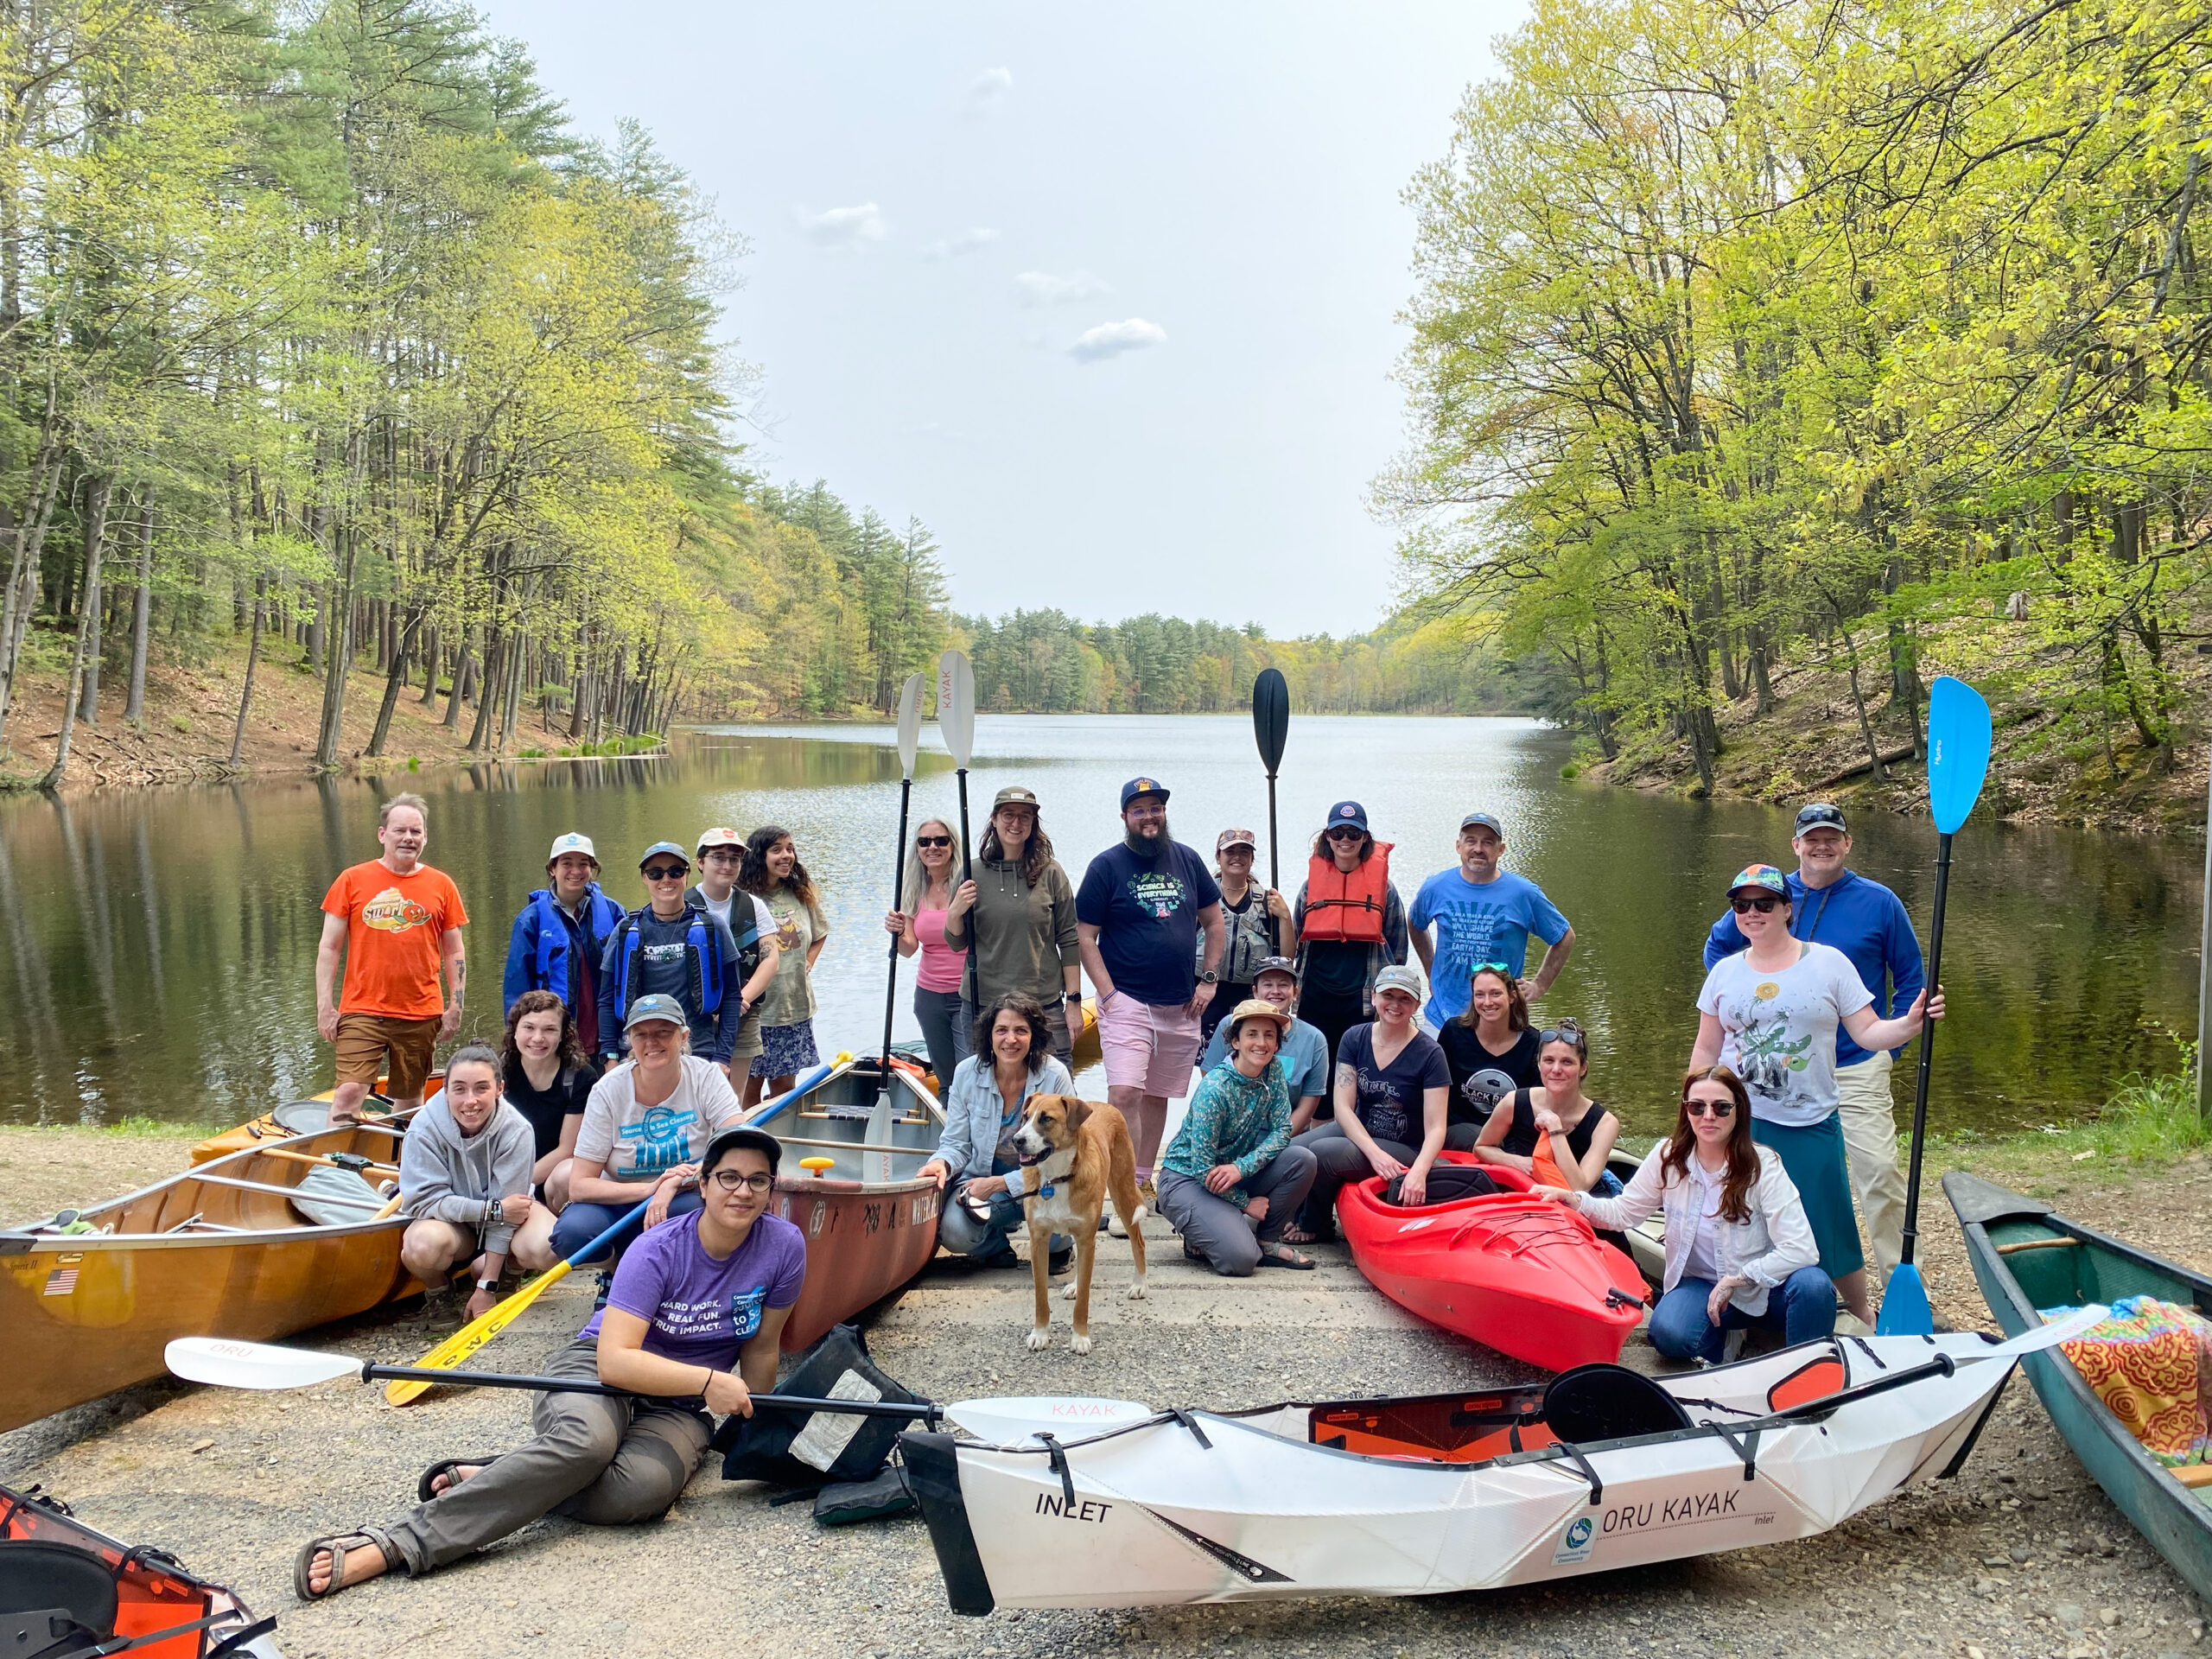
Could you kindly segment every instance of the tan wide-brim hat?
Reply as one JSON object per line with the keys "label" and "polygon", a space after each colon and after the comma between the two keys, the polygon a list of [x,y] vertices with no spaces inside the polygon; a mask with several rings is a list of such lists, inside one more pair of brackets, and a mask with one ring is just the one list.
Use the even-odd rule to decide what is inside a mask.
{"label": "tan wide-brim hat", "polygon": [[1238,1023],[1249,1019],[1262,1019],[1274,1022],[1276,1027],[1279,1039],[1286,1034],[1294,1019],[1264,1000],[1252,997],[1238,1004],[1228,1017],[1228,1023],[1233,1029]]}

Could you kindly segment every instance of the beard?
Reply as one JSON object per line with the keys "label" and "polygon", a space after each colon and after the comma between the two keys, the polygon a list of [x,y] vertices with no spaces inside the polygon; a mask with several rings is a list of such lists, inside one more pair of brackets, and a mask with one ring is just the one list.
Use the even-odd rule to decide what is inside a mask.
{"label": "beard", "polygon": [[1125,826],[1125,843],[1131,850],[1154,855],[1170,841],[1171,836],[1166,818],[1164,814],[1158,822],[1157,828],[1149,834]]}

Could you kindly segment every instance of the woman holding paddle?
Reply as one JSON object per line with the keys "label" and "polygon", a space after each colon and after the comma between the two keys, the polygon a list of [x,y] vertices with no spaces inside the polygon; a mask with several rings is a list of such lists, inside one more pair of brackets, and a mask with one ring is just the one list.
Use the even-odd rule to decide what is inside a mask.
{"label": "woman holding paddle", "polygon": [[949,908],[944,935],[948,948],[968,951],[966,997],[970,1007],[981,1008],[1008,993],[1026,994],[1040,1004],[1051,1033],[1050,1050],[1065,1065],[1071,1059],[1073,1034],[1081,1023],[1080,956],[1074,890],[1041,823],[1038,798],[1027,788],[1015,785],[999,790],[976,855],[973,879],[960,884]]}
{"label": "woman holding paddle", "polygon": [[320,1599],[397,1568],[416,1577],[466,1556],[550,1513],[597,1525],[626,1524],[661,1516],[678,1497],[708,1448],[715,1414],[753,1414],[752,1393],[774,1388],[780,1332],[805,1276],[804,1237],[797,1227],[767,1212],[781,1147],[766,1131],[739,1126],[715,1135],[700,1160],[704,1207],[640,1239],[619,1268],[607,1304],[546,1368],[547,1374],[631,1390],[631,1396],[545,1393],[536,1406],[531,1440],[497,1458],[451,1458],[430,1465],[418,1484],[419,1506],[395,1523],[312,1539],[295,1559],[295,1589],[303,1600]]}
{"label": "woman holding paddle", "polygon": [[916,828],[901,884],[901,907],[887,914],[885,924],[901,957],[920,956],[912,997],[913,1014],[921,1027],[940,1093],[950,1086],[956,1066],[971,1052],[970,1033],[976,1013],[963,995],[967,953],[946,944],[947,914],[962,884],[958,879],[956,832],[947,819],[925,817]]}

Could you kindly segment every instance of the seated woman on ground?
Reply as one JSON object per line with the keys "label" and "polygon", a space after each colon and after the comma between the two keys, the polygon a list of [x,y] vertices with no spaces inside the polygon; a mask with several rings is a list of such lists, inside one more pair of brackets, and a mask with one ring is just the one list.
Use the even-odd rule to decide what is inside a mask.
{"label": "seated woman on ground", "polygon": [[1160,1211],[1182,1236],[1185,1258],[1206,1262],[1218,1275],[1247,1277],[1261,1264],[1306,1271],[1313,1262],[1281,1239],[1284,1230],[1306,1197],[1317,1166],[1311,1150],[1291,1143],[1293,1110],[1282,1069],[1274,1063],[1281,1035],[1293,1020],[1268,1001],[1252,999],[1237,1005],[1224,1023],[1230,1059],[1205,1074],[1193,1095],[1178,1133],[1163,1154],[1156,1180]]}
{"label": "seated woman on ground", "polygon": [[1537,1067],[1543,1082],[1538,1088],[1517,1088],[1498,1102],[1472,1146],[1473,1154],[1483,1162],[1512,1167],[1531,1175],[1538,1184],[1605,1193],[1619,1192],[1618,1183],[1605,1169],[1621,1125],[1614,1114],[1581,1092],[1589,1064],[1586,1035],[1573,1020],[1562,1020],[1558,1026],[1538,1033]]}
{"label": "seated woman on ground", "polygon": [[[448,1061],[444,1088],[417,1115],[402,1144],[399,1179],[402,1211],[410,1219],[401,1245],[401,1262],[429,1289],[424,1318],[434,1325],[453,1328],[492,1309],[516,1228],[531,1215],[531,1131],[528,1123],[501,1099],[501,1065],[489,1046],[471,1043]],[[452,1270],[467,1263],[473,1284],[464,1308],[456,1308],[448,1286]]]}
{"label": "seated woman on ground", "polygon": [[1790,1345],[1832,1335],[1837,1314],[1836,1289],[1818,1264],[1815,1237],[1802,1204],[1777,1154],[1751,1137],[1751,1103],[1741,1079],[1727,1066],[1693,1068],[1685,1077],[1678,1120],[1670,1138],[1653,1148],[1618,1198],[1606,1198],[1554,1185],[1536,1188],[1541,1194],[1577,1208],[1599,1228],[1626,1230],[1659,1211],[1664,1215],[1666,1246],[1662,1296],[1649,1318],[1649,1338],[1656,1350],[1670,1358],[1719,1360],[1728,1331],[1752,1328],[1776,1330]]}
{"label": "seated woman on ground", "polygon": [[[1052,1052],[1052,1031],[1042,1004],[1024,992],[1002,992],[977,1016],[973,1033],[974,1052],[958,1063],[943,1097],[944,1124],[938,1149],[919,1171],[949,1191],[940,1206],[939,1243],[949,1251],[986,1267],[1019,1267],[1011,1236],[1027,1225],[1022,1199],[1027,1177],[1007,1139],[1020,1125],[1025,1103],[1032,1095],[1071,1095],[1075,1089],[1069,1071]],[[1051,1272],[1060,1272],[1072,1250],[1072,1240],[1055,1235],[1049,1248]]]}
{"label": "seated woman on ground", "polygon": [[604,1526],[658,1517],[678,1498],[709,1446],[715,1412],[751,1416],[753,1393],[773,1389],[780,1332],[805,1276],[804,1237],[797,1227],[767,1212],[781,1145],[764,1130],[741,1126],[715,1135],[701,1157],[704,1206],[645,1235],[624,1255],[606,1306],[543,1370],[550,1376],[595,1381],[632,1392],[622,1396],[551,1392],[537,1397],[531,1440],[492,1460],[444,1459],[423,1472],[417,1507],[396,1522],[311,1540],[295,1560],[295,1587],[302,1599],[316,1600],[397,1568],[416,1577],[463,1557],[550,1514]]}
{"label": "seated woman on ground", "polygon": [[531,1173],[534,1202],[529,1217],[515,1235],[512,1253],[516,1264],[528,1271],[543,1271],[555,1264],[550,1241],[557,1218],[569,1202],[574,1152],[588,1102],[599,1074],[582,1046],[573,1016],[557,993],[539,989],[523,992],[509,1009],[502,1052],[503,1098],[531,1124],[537,1155]]}

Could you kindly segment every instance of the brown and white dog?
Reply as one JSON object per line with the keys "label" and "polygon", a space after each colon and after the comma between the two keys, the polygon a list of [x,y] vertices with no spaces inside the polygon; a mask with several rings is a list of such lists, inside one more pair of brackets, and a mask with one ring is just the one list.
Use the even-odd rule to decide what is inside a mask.
{"label": "brown and white dog", "polygon": [[1115,1106],[1042,1093],[1027,1102],[1022,1122],[1010,1139],[1027,1176],[1024,1205],[1029,1232],[1034,1296],[1034,1325],[1026,1341],[1030,1351],[1041,1351],[1049,1344],[1050,1309],[1049,1239],[1054,1232],[1073,1236],[1076,1255],[1075,1273],[1063,1294],[1075,1301],[1071,1351],[1087,1355],[1092,1345],[1088,1326],[1090,1290],[1100,1218],[1109,1196],[1128,1233],[1136,1271],[1128,1295],[1137,1300],[1146,1295],[1146,1256],[1132,1141],[1124,1118]]}

